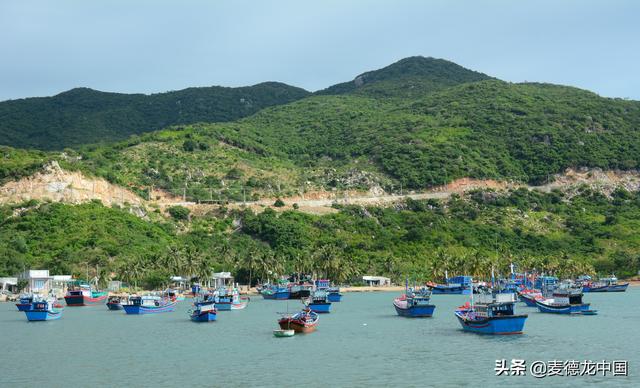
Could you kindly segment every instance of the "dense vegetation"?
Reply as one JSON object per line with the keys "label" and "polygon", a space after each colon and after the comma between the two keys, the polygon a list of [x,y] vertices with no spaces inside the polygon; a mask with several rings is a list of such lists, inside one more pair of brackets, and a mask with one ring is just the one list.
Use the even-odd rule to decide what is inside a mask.
{"label": "dense vegetation", "polygon": [[106,93],[86,88],[75,88],[52,97],[30,98],[0,102],[0,144],[9,145],[14,147],[53,150],[85,144],[121,140],[133,135],[157,130],[171,125],[201,122],[213,122],[232,121],[252,114],[265,107],[287,103],[310,95],[305,90],[274,82],[268,82],[249,87],[230,88],[224,87],[202,87],[149,95],[135,94]]}
{"label": "dense vegetation", "polygon": [[126,209],[108,208],[96,203],[75,206],[59,204],[25,204],[20,207],[0,207],[0,256],[8,259],[0,262],[0,276],[16,273],[24,267],[47,267],[55,273],[94,274],[96,265],[100,267],[103,280],[113,277],[154,287],[175,273],[204,277],[216,270],[233,270],[241,281],[266,279],[270,272],[313,271],[343,282],[356,280],[366,273],[387,275],[398,281],[407,276],[425,280],[441,280],[445,269],[452,273],[468,273],[480,278],[488,276],[492,267],[505,274],[511,261],[523,268],[551,271],[562,276],[573,276],[585,273],[615,273],[619,276],[634,276],[640,266],[640,240],[636,232],[640,226],[640,194],[618,190],[611,199],[585,188],[571,199],[558,192],[547,194],[520,190],[505,194],[477,191],[463,198],[456,197],[446,202],[407,200],[389,208],[348,206],[333,215],[316,216],[294,211],[279,213],[269,209],[257,215],[248,210],[221,211],[185,220],[165,220],[151,211],[149,220],[143,220],[128,213]]}

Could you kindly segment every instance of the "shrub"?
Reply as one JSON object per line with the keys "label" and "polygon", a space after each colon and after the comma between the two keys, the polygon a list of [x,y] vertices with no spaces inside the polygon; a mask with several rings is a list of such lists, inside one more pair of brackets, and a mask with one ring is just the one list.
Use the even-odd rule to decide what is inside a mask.
{"label": "shrub", "polygon": [[168,207],[168,211],[171,216],[172,217],[176,220],[186,220],[189,218],[190,210],[182,206],[174,206],[169,208]]}

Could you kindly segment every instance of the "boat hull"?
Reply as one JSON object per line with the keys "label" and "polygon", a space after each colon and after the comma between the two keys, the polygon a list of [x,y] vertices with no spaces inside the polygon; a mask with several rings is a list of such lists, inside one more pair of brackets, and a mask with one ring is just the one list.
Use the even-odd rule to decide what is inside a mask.
{"label": "boat hull", "polygon": [[520,301],[522,301],[526,306],[531,307],[537,307],[536,300],[535,298],[525,294],[520,294],[519,297]]}
{"label": "boat hull", "polygon": [[625,292],[627,288],[629,285],[629,283],[624,283],[626,284],[620,284],[612,285],[608,286],[607,292]]}
{"label": "boat hull", "polygon": [[325,302],[327,303],[311,303],[307,306],[311,309],[311,311],[318,313],[330,313],[331,303],[329,302]]}
{"label": "boat hull", "polygon": [[480,319],[466,319],[464,314],[456,312],[456,316],[464,331],[473,332],[473,333],[493,335],[503,335],[522,334],[527,315],[519,315],[495,317]]}
{"label": "boat hull", "polygon": [[303,289],[301,290],[300,290],[289,292],[288,299],[300,299],[309,297],[311,294],[311,290],[307,289]]}
{"label": "boat hull", "polygon": [[94,298],[86,296],[65,296],[65,301],[67,306],[81,306],[96,305],[101,303],[107,299],[107,294]]}
{"label": "boat hull", "polygon": [[18,311],[27,311],[31,309],[31,303],[16,303],[16,308],[17,306]]}
{"label": "boat hull", "polygon": [[414,306],[406,308],[403,308],[394,303],[395,310],[399,316],[414,318],[432,317],[436,306],[434,305],[430,305]]}
{"label": "boat hull", "polygon": [[60,319],[62,315],[62,311],[46,311],[30,310],[28,311],[24,311],[26,315],[28,321],[47,321]]}
{"label": "boat hull", "polygon": [[236,303],[232,303],[231,306],[231,310],[241,310],[247,307],[248,302],[246,301],[241,301],[243,302]]}
{"label": "boat hull", "polygon": [[208,311],[207,311],[199,313],[195,313],[190,316],[191,320],[195,322],[212,322],[217,320],[217,316],[216,312]]}
{"label": "boat hull", "polygon": [[123,310],[123,305],[120,303],[108,303],[106,304],[109,310],[115,311],[119,310]]}
{"label": "boat hull", "polygon": [[158,313],[171,312],[175,310],[176,302],[172,302],[162,306],[151,306],[129,305],[123,305],[123,308],[126,314],[133,315],[155,314]]}
{"label": "boat hull", "polygon": [[337,292],[327,293],[327,298],[329,302],[341,302],[342,296],[343,296],[341,293]]}
{"label": "boat hull", "polygon": [[569,305],[556,305],[546,304],[540,301],[536,302],[538,309],[541,313],[567,314],[580,314],[585,311],[589,311],[590,303],[583,304]]}
{"label": "boat hull", "polygon": [[289,330],[289,329],[293,330],[297,333],[301,333],[306,334],[314,332],[316,329],[316,324],[306,325],[296,321],[279,320],[279,325],[282,330]]}
{"label": "boat hull", "polygon": [[232,303],[230,302],[220,302],[216,303],[216,309],[219,311],[228,311],[232,310]]}
{"label": "boat hull", "polygon": [[430,287],[432,294],[447,295],[470,295],[472,289],[468,287],[454,287],[438,286]]}
{"label": "boat hull", "polygon": [[260,295],[262,295],[264,299],[273,300],[286,300],[290,299],[290,292],[288,291],[279,291],[275,292],[265,292]]}

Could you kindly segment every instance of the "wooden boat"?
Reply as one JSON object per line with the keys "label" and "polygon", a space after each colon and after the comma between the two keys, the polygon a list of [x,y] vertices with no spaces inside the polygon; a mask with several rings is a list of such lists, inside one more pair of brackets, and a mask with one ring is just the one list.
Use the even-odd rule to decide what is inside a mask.
{"label": "wooden boat", "polygon": [[197,306],[197,307],[189,312],[191,320],[195,322],[212,322],[217,320],[217,310],[214,304],[205,304]]}
{"label": "wooden boat", "polygon": [[562,287],[555,290],[551,298],[536,301],[536,304],[540,312],[544,313],[565,314],[572,314],[595,315],[597,311],[595,310],[590,310],[590,303],[583,303],[583,294],[581,288]]}
{"label": "wooden boat", "polygon": [[28,321],[43,321],[56,320],[61,318],[63,310],[63,308],[55,307],[57,304],[54,299],[48,298],[50,299],[44,299],[34,300],[30,309],[25,311],[26,316]]}
{"label": "wooden boat", "polygon": [[279,338],[290,337],[294,336],[295,332],[295,330],[291,329],[278,329],[273,331],[274,336]]}
{"label": "wooden boat", "polygon": [[131,296],[129,299],[129,303],[123,304],[123,308],[126,314],[132,315],[153,314],[158,313],[171,312],[175,310],[176,302],[169,299],[157,296]]}
{"label": "wooden boat", "polygon": [[262,289],[261,294],[264,299],[271,300],[285,300],[290,299],[290,291],[288,287],[276,286],[270,286]]}
{"label": "wooden boat", "polygon": [[112,296],[108,297],[106,305],[107,305],[108,309],[114,311],[123,310],[123,301],[124,299],[126,303],[126,297],[118,296]]}
{"label": "wooden boat", "polygon": [[515,314],[515,303],[516,301],[514,293],[496,293],[494,294],[481,294],[477,296],[477,300],[467,305],[459,307],[455,312],[455,314],[464,331],[474,332],[480,334],[502,335],[515,334],[521,334],[528,315],[524,314],[519,315]]}
{"label": "wooden boat", "polygon": [[285,315],[278,321],[280,328],[284,330],[293,329],[297,333],[310,333],[315,331],[317,327],[319,320],[319,315],[307,307],[298,313],[293,315]]}
{"label": "wooden boat", "polygon": [[518,296],[519,300],[529,307],[537,307],[536,302],[538,300],[543,300],[544,298],[542,292],[532,289],[524,289],[518,292]]}
{"label": "wooden boat", "polygon": [[327,294],[327,300],[330,302],[340,302],[343,296],[340,292],[339,287],[332,287],[330,281],[326,279],[320,279],[315,281],[316,289],[325,291]]}
{"label": "wooden boat", "polygon": [[89,284],[78,282],[74,287],[68,290],[64,298],[67,306],[81,306],[94,305],[102,303],[107,299],[109,293],[100,291],[93,290]]}
{"label": "wooden boat", "polygon": [[399,297],[395,298],[393,303],[396,311],[399,316],[416,318],[425,317],[430,317],[432,316],[436,306],[430,303],[431,292],[425,288],[423,288],[415,292],[413,288],[406,287],[404,294]]}

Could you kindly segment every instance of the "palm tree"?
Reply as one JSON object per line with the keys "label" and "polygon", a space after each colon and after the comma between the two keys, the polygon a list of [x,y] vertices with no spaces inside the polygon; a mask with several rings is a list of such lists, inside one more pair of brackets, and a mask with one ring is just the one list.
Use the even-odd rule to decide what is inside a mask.
{"label": "palm tree", "polygon": [[161,262],[165,267],[176,275],[183,275],[183,271],[185,267],[185,254],[184,250],[176,246],[170,246],[164,256],[162,257]]}

